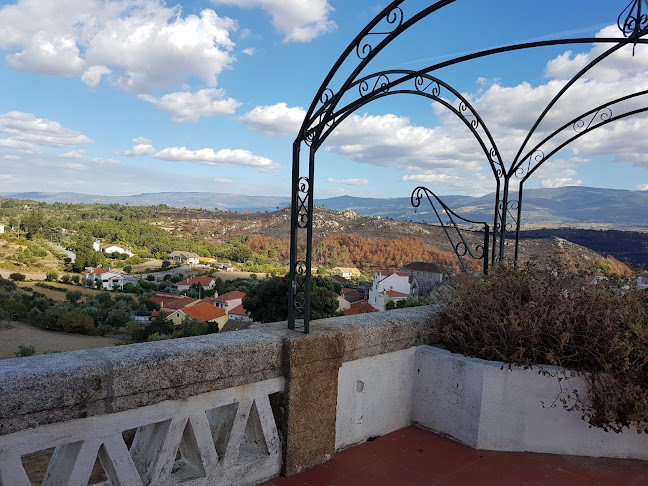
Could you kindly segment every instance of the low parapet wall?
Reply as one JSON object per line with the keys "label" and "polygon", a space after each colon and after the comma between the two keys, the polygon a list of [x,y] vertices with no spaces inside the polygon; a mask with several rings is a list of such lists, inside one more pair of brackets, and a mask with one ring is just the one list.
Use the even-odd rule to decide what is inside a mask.
{"label": "low parapet wall", "polygon": [[55,447],[45,484],[86,483],[97,457],[112,484],[170,484],[182,478],[202,484],[251,484],[283,473],[289,475],[325,462],[334,455],[336,448],[336,411],[338,404],[338,373],[343,363],[407,349],[429,341],[431,306],[315,321],[309,336],[285,329],[285,323],[257,325],[247,330],[206,336],[0,361],[0,486],[29,486],[21,460],[24,455]]}
{"label": "low parapet wall", "polygon": [[[562,387],[569,390],[578,389],[580,396],[586,396],[586,385],[578,376],[559,382],[558,377],[539,374],[537,369],[510,368],[502,363],[467,357],[429,346],[420,346],[417,351],[412,418],[413,422],[456,439],[475,448],[506,451],[521,451],[605,457],[648,459],[648,434],[638,434],[634,428],[626,429],[621,433],[608,432],[588,425],[577,411],[566,411],[557,399]],[[547,367],[548,371],[556,372],[554,368]]]}

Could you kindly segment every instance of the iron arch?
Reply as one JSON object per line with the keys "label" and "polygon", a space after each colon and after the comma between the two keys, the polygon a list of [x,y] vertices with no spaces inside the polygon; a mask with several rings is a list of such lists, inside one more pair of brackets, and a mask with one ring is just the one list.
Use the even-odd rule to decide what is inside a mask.
{"label": "iron arch", "polygon": [[[633,0],[618,17],[617,22],[624,38],[570,38],[515,44],[476,52],[438,63],[419,70],[387,70],[361,77],[360,75],[381,50],[418,21],[459,0],[444,0],[438,1],[407,18],[402,7],[410,0],[395,0],[368,24],[347,47],[325,78],[309,108],[293,145],[293,178],[291,204],[291,244],[290,257],[289,328],[295,329],[297,318],[303,317],[303,331],[309,333],[314,178],[315,158],[318,148],[343,120],[358,109],[373,101],[394,94],[415,94],[439,102],[461,119],[471,131],[484,151],[495,176],[496,188],[491,254],[493,262],[505,259],[506,234],[515,228],[515,243],[514,262],[518,255],[523,183],[549,158],[575,140],[609,123],[648,111],[648,106],[623,110],[619,113],[612,112],[624,102],[648,94],[648,90],[622,96],[587,111],[559,127],[532,148],[526,150],[532,138],[553,107],[582,77],[601,62],[626,45],[635,46],[648,43],[643,37],[648,33],[648,17],[642,13],[643,0]],[[575,44],[607,44],[611,46],[585,66],[555,95],[536,120],[507,169],[493,138],[476,110],[456,90],[431,74],[445,67],[492,55],[540,47]],[[332,87],[334,79],[345,62],[354,62],[353,55],[357,58],[357,64],[336,90]],[[308,176],[300,176],[301,144],[308,146]],[[298,258],[298,232],[301,228],[307,230],[305,258]],[[438,96],[442,87],[455,95],[459,103],[459,109]],[[577,132],[551,147],[551,143],[571,126]],[[511,197],[511,178],[519,180],[517,199]],[[350,94],[357,89],[358,97],[338,108],[345,96]],[[476,129],[483,128],[491,148],[487,147]],[[467,120],[465,113],[474,114],[474,120]],[[426,195],[427,188],[416,188]],[[433,193],[444,209],[448,209]],[[419,88],[429,81],[424,90]],[[415,86],[404,86],[412,81]],[[541,149],[550,146],[546,153]]]}

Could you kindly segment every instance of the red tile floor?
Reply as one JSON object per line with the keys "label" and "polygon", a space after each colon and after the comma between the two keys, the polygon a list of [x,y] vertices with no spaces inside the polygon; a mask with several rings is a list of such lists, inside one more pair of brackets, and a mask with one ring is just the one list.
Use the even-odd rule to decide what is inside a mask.
{"label": "red tile floor", "polygon": [[597,458],[531,453],[500,452],[477,450],[442,437],[434,433],[411,426],[386,435],[338,453],[335,458],[323,465],[289,478],[279,477],[263,483],[262,486],[355,486],[360,485],[383,486],[415,486],[424,485],[447,486],[582,486],[648,486],[648,461]]}

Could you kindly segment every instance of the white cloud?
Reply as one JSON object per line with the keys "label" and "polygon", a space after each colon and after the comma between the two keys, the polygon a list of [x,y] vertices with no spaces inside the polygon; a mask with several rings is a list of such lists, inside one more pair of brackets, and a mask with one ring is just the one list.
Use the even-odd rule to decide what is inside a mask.
{"label": "white cloud", "polygon": [[163,0],[140,0],[118,1],[92,0],[69,0],[65,2],[39,2],[31,0],[18,0],[17,3],[0,8],[0,49],[8,50],[7,63],[15,69],[62,76],[79,75],[88,86],[97,86],[102,76],[112,72],[116,84],[129,92],[144,93],[156,88],[173,87],[192,77],[199,78],[211,87],[216,86],[219,73],[235,60],[231,55],[234,44],[229,35],[238,28],[234,20],[220,17],[211,9],[202,10],[199,14],[182,16],[181,7],[167,8]]}
{"label": "white cloud", "polygon": [[255,48],[247,48],[243,50],[242,53],[249,56],[253,56],[255,52]]}
{"label": "white cloud", "polygon": [[281,136],[296,135],[304,119],[306,112],[302,107],[288,107],[285,101],[274,105],[264,106],[258,106],[244,115],[240,117],[241,122],[251,130],[270,136]]}
{"label": "white cloud", "polygon": [[30,113],[14,111],[3,114],[0,114],[0,133],[10,134],[10,138],[4,139],[6,146],[15,144],[14,148],[26,148],[34,144],[55,147],[70,147],[78,145],[94,143],[93,141],[81,132],[63,127],[57,122],[39,118]]}
{"label": "white cloud", "polygon": [[340,179],[328,178],[328,183],[333,184],[339,185],[360,186],[367,186],[370,182],[366,179],[354,178],[344,179]]}
{"label": "white cloud", "polygon": [[158,105],[158,110],[170,113],[173,121],[178,123],[191,122],[195,122],[202,117],[226,114],[233,114],[240,105],[238,101],[232,98],[226,98],[224,90],[211,88],[209,89],[202,89],[195,92],[182,92],[170,93],[158,98],[148,95],[138,95],[139,99]]}
{"label": "white cloud", "polygon": [[648,184],[645,184],[637,186],[637,190],[642,191],[648,191]]}
{"label": "white cloud", "polygon": [[[586,74],[586,78],[607,82],[615,82],[623,77],[624,73],[648,70],[648,46],[637,45],[633,52],[633,46],[629,45],[620,49],[610,57]],[[544,72],[547,77],[559,79],[570,79],[593,60],[611,47],[611,44],[600,44],[593,47],[588,52],[575,54],[571,51],[567,51],[549,62]],[[596,37],[623,37],[617,25],[610,25],[598,32]]]}
{"label": "white cloud", "polygon": [[102,76],[110,74],[113,71],[106,66],[100,65],[102,66],[92,66],[87,69],[83,74],[81,78],[83,83],[90,87],[96,87],[100,83]]}
{"label": "white cloud", "polygon": [[215,177],[211,180],[213,180],[213,182],[226,184],[234,182],[232,180],[227,178],[221,177]]}
{"label": "white cloud", "polygon": [[127,150],[123,152],[116,152],[116,155],[131,157],[142,156],[150,154],[155,152],[156,150],[152,144],[152,140],[140,137],[131,139],[135,144],[132,149]]}
{"label": "white cloud", "polygon": [[185,147],[170,147],[157,152],[154,157],[161,160],[174,161],[194,162],[206,165],[219,166],[248,167],[264,172],[274,171],[279,168],[279,164],[265,157],[258,156],[247,150],[237,149],[222,149],[216,152],[211,148],[205,148],[197,150],[190,150]]}
{"label": "white cloud", "polygon": [[118,160],[114,159],[98,157],[96,157],[91,160],[92,163],[100,165],[109,166],[113,166],[122,165],[122,162]]}
{"label": "white cloud", "polygon": [[72,159],[80,159],[84,158],[85,154],[85,150],[79,149],[78,150],[74,150],[67,152],[66,152],[61,155],[63,158]]}
{"label": "white cloud", "polygon": [[37,32],[31,39],[30,44],[23,46],[24,50],[7,56],[7,65],[19,71],[29,71],[58,76],[66,76],[77,75],[83,72],[85,62],[79,56],[80,52],[75,40],[70,37],[64,36],[49,35],[43,32]]}
{"label": "white cloud", "polygon": [[84,164],[76,162],[66,162],[62,164],[61,163],[61,168],[65,169],[78,170],[86,170],[87,166]]}
{"label": "white cloud", "polygon": [[307,1],[301,0],[211,0],[215,4],[235,5],[245,8],[252,8],[259,7],[267,11],[272,17],[272,24],[279,31],[285,34],[284,42],[307,42],[321,35],[335,30],[337,26],[334,21],[328,19],[334,10],[327,0],[311,0]]}
{"label": "white cloud", "polygon": [[9,155],[5,155],[1,157],[4,160],[20,160],[21,158],[21,157],[17,155],[13,155],[11,154]]}

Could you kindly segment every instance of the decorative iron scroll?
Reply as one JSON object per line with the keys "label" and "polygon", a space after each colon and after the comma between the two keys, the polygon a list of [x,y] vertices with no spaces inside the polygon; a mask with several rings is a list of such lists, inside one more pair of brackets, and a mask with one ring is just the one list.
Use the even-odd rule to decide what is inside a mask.
{"label": "decorative iron scroll", "polygon": [[379,36],[380,38],[378,42],[382,41],[384,37],[391,34],[403,24],[404,16],[403,11],[399,6],[394,7],[385,14],[382,20],[387,24],[385,30],[370,31],[366,33],[364,38],[356,45],[356,54],[359,59],[366,59],[371,54],[375,44],[371,41],[376,39],[372,36]]}
{"label": "decorative iron scroll", "polygon": [[297,216],[297,226],[301,228],[307,228],[310,221],[310,217],[308,213],[309,185],[309,181],[307,177],[300,177],[299,182],[296,189],[296,193],[298,205],[296,210]]}
{"label": "decorative iron scroll", "polygon": [[[461,268],[467,275],[471,275],[471,271],[467,267],[464,262],[464,257],[468,256],[473,259],[483,261],[482,270],[484,274],[488,274],[489,260],[489,248],[490,232],[489,225],[484,222],[472,221],[458,215],[453,211],[438,197],[430,190],[423,186],[419,186],[413,192],[411,196],[411,203],[415,210],[420,207],[423,197],[427,199],[447,237],[454,251],[460,262]],[[463,221],[465,223],[475,224],[483,226],[484,238],[483,243],[478,244],[473,247],[467,242],[463,235],[463,231],[457,220]],[[435,202],[442,207],[442,213],[437,210]],[[449,218],[444,223],[443,213]]]}

